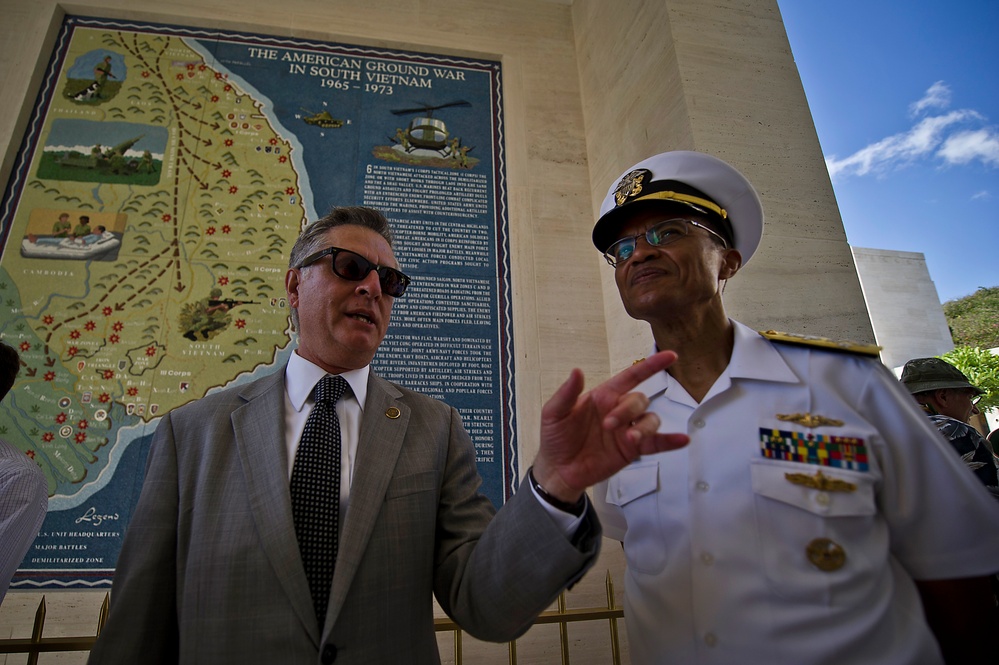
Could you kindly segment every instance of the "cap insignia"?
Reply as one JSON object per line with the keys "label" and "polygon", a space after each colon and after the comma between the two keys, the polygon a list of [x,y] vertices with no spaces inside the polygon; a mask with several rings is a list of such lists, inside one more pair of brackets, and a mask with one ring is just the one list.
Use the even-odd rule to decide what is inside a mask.
{"label": "cap insignia", "polygon": [[643,183],[646,177],[651,178],[652,174],[650,170],[646,169],[638,169],[630,172],[623,176],[616,187],[614,194],[615,201],[617,206],[623,205],[628,199],[637,196],[642,190]]}

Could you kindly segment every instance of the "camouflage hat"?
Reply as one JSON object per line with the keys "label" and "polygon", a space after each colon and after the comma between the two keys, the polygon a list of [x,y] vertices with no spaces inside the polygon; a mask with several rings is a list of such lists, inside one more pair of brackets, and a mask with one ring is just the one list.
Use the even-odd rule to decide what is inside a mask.
{"label": "camouflage hat", "polygon": [[919,358],[910,360],[904,365],[900,381],[913,394],[942,389],[954,389],[969,388],[975,391],[977,395],[985,394],[984,390],[970,383],[966,376],[957,368],[943,360],[938,358]]}
{"label": "camouflage hat", "polygon": [[639,162],[626,171],[612,184],[601,205],[600,216],[592,231],[592,240],[597,249],[603,252],[619,237],[620,228],[634,215],[648,209],[679,206],[694,209],[715,219],[732,245],[741,253],[743,266],[747,263],[760,243],[764,222],[764,214],[759,196],[746,177],[731,165],[711,155],[689,151],[673,151],[660,154]]}

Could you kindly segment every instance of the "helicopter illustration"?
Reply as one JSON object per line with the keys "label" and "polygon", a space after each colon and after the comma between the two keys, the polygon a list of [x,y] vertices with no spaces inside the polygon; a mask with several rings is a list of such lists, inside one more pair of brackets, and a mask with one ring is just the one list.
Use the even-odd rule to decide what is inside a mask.
{"label": "helicopter illustration", "polygon": [[314,125],[323,128],[339,128],[344,125],[344,121],[335,118],[326,110],[316,113],[302,108],[300,109],[308,115],[301,119],[307,124]]}
{"label": "helicopter illustration", "polygon": [[444,108],[459,107],[471,107],[470,102],[459,100],[435,106],[427,104],[415,108],[392,110],[393,114],[399,116],[421,113],[410,121],[405,131],[397,132],[397,137],[392,140],[402,145],[408,153],[415,149],[423,149],[437,151],[443,155],[447,153],[448,140],[450,135],[444,122],[438,118],[433,117],[433,112]]}

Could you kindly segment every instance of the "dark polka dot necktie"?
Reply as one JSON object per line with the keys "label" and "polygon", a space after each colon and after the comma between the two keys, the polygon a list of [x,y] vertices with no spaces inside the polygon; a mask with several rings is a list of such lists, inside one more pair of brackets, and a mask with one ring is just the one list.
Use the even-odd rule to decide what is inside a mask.
{"label": "dark polka dot necktie", "polygon": [[340,482],[341,432],[335,404],[349,387],[343,377],[327,375],[314,388],[315,406],[307,419],[295,458],[290,486],[294,524],[301,556],[309,583],[316,614],[321,628],[324,623],[337,552]]}

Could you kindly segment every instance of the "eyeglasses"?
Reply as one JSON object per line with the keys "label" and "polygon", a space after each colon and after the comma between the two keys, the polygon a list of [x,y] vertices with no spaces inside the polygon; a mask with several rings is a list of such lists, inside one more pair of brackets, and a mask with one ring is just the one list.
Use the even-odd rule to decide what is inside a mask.
{"label": "eyeglasses", "polygon": [[639,238],[644,237],[650,246],[662,246],[671,244],[689,235],[691,226],[701,228],[722,241],[724,247],[728,247],[728,243],[719,233],[696,221],[682,218],[660,221],[643,233],[619,239],[604,251],[604,257],[608,264],[614,267],[628,260],[634,252]]}
{"label": "eyeglasses", "polygon": [[362,281],[372,270],[377,272],[382,292],[393,297],[401,297],[405,292],[410,282],[410,278],[403,273],[393,268],[377,265],[357,253],[337,247],[329,247],[308,256],[295,267],[299,269],[307,266],[326,256],[331,255],[331,267],[334,274],[348,281]]}

